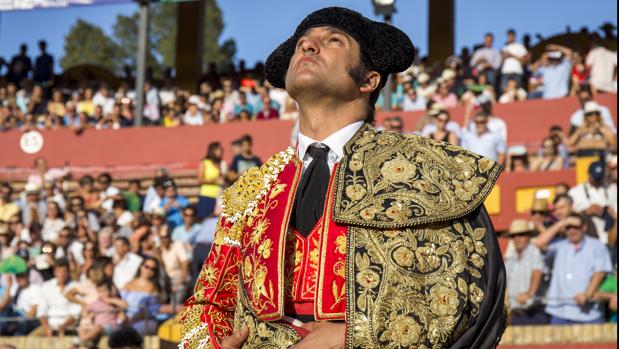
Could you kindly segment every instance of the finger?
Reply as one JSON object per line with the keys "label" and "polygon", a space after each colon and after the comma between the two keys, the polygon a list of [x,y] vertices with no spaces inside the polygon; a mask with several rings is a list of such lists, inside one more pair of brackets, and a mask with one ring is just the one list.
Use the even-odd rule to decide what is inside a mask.
{"label": "finger", "polygon": [[247,339],[249,332],[247,326],[243,326],[241,329],[233,333],[233,335],[225,339],[222,343],[222,349],[239,349],[241,346]]}
{"label": "finger", "polygon": [[311,332],[314,331],[319,324],[319,322],[313,321],[311,322],[305,323],[301,326],[305,329]]}

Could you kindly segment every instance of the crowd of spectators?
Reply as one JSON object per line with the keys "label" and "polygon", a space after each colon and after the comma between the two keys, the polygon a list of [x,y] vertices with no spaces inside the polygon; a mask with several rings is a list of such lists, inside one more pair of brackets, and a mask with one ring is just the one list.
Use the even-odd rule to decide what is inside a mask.
{"label": "crowd of spectators", "polygon": [[[460,55],[452,55],[442,64],[429,65],[424,59],[418,59],[407,71],[396,75],[390,96],[390,106],[392,110],[410,111],[427,109],[428,103],[435,102],[446,108],[473,103],[476,98],[483,97],[492,102],[507,103],[540,98],[548,99],[575,96],[584,88],[593,93],[617,91],[617,53],[608,49],[597,33],[591,34],[591,46],[586,48],[571,48],[549,43],[540,57],[533,57],[530,39],[526,35],[521,44],[514,30],[508,30],[506,42],[502,48],[495,47],[493,34],[489,33],[484,36],[483,43],[472,50],[465,48]],[[136,92],[125,81],[114,90],[104,83],[89,81],[77,86],[63,86],[55,83],[53,71],[54,58],[46,52],[46,44],[41,40],[39,47],[41,52],[33,64],[25,44],[20,47],[20,53],[5,63],[7,73],[0,82],[0,129],[25,129],[36,128],[51,129],[67,127],[80,131],[90,128],[99,129],[115,129],[134,125]],[[235,72],[220,78],[205,78],[195,93],[173,86],[169,78],[160,84],[148,81],[143,92],[146,101],[143,111],[144,124],[171,127],[182,125],[199,125],[240,121],[278,119],[297,119],[297,106],[284,90],[273,88],[260,76]],[[384,109],[385,103],[382,94],[377,103],[377,110]]]}
{"label": "crowd of spectators", "polygon": [[[483,45],[469,55],[453,56],[438,70],[419,62],[396,78],[390,101],[394,110],[425,112],[413,129],[418,134],[459,145],[505,164],[508,171],[548,171],[568,168],[579,157],[596,156],[601,160],[590,165],[588,182],[571,188],[557,184],[552,201],[543,192],[536,196],[529,219],[514,221],[507,235],[511,241],[505,256],[509,291],[507,297],[513,311],[513,324],[586,323],[616,320],[616,129],[610,110],[594,101],[595,94],[616,91],[616,55],[595,40],[588,53],[550,44],[541,58],[532,62],[529,46],[518,43],[515,31],[508,32],[508,43],[500,50],[493,48],[493,35],[486,34]],[[70,173],[67,169],[48,168],[44,159],[36,159],[36,171],[18,193],[10,183],[0,183],[0,268],[12,266],[17,269],[0,274],[0,335],[76,335],[76,345],[96,346],[97,339],[127,325],[142,334],[155,334],[158,325],[175,314],[189,293],[213,239],[221,191],[247,169],[261,164],[261,159],[252,153],[252,138],[246,135],[232,143],[233,161],[226,164],[221,143],[210,143],[196,173],[199,195],[195,201],[180,194],[175,179],[161,172],[143,189],[144,181],[131,180],[124,191],[115,186],[111,174],[81,177],[78,190],[69,190]],[[114,90],[101,83],[70,89],[53,85],[52,60],[41,43],[41,54],[32,66],[25,47],[10,63],[6,84],[0,86],[0,129],[48,129],[68,127],[80,133],[87,129],[112,129],[133,126],[135,93],[125,84]],[[257,78],[222,78],[216,83],[204,81],[196,94],[169,85],[145,84],[144,123],[167,127],[273,119],[296,120],[297,106],[284,90],[275,89]],[[547,137],[540,141],[539,151],[530,154],[527,147],[507,146],[507,124],[492,111],[495,103],[510,103],[533,98],[557,98],[569,95],[578,96],[580,105],[565,124],[551,127]],[[405,132],[403,118],[391,116],[377,126],[389,131]],[[449,108],[464,105],[464,123],[453,121]],[[385,105],[381,95],[376,108]]]}

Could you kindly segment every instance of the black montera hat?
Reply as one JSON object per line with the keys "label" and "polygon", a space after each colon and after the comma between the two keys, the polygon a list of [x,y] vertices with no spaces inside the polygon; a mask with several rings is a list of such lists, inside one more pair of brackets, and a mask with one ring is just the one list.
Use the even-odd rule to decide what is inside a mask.
{"label": "black montera hat", "polygon": [[[295,51],[296,44],[299,39],[307,30],[315,27],[328,26],[337,28],[347,33],[357,41],[360,47],[361,53],[369,64],[369,68],[381,74],[381,83],[375,92],[379,91],[385,84],[389,74],[403,71],[410,67],[414,59],[415,53],[414,47],[409,37],[399,29],[391,25],[371,20],[356,11],[339,7],[328,7],[314,12],[307,16],[298,26],[293,35],[275,49],[268,57],[265,64],[265,77],[274,87],[285,88],[285,78],[291,58]],[[378,94],[373,93],[374,102]]]}

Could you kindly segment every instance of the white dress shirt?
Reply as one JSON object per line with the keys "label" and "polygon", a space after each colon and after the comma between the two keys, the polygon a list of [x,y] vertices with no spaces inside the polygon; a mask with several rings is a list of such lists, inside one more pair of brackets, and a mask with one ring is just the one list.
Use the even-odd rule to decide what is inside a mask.
{"label": "white dress shirt", "polygon": [[345,145],[363,125],[365,121],[358,121],[347,126],[337,131],[330,135],[322,141],[315,140],[299,132],[298,141],[297,154],[299,159],[302,159],[304,171],[308,167],[312,160],[312,156],[307,151],[310,145],[317,143],[326,145],[330,149],[327,157],[327,161],[330,171],[332,171],[335,164],[340,161],[343,156]]}
{"label": "white dress shirt", "polygon": [[128,283],[136,276],[141,264],[143,260],[140,256],[132,252],[128,252],[124,257],[124,258],[117,263],[114,268],[113,279],[114,284],[118,289],[122,289]]}
{"label": "white dress shirt", "polygon": [[55,330],[64,323],[65,323],[70,316],[77,318],[81,310],[80,306],[69,301],[65,296],[65,291],[74,287],[74,282],[69,282],[62,290],[58,285],[57,281],[55,278],[45,282],[41,287],[41,291],[37,310],[37,317],[46,316],[50,327]]}

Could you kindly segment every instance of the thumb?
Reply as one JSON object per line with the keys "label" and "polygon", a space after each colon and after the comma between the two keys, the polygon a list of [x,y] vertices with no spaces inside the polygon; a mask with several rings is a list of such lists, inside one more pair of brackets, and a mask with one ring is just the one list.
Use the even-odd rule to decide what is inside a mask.
{"label": "thumb", "polygon": [[222,349],[237,349],[241,347],[248,337],[249,331],[248,327],[244,325],[241,329],[233,333],[233,335],[225,339],[222,344]]}

